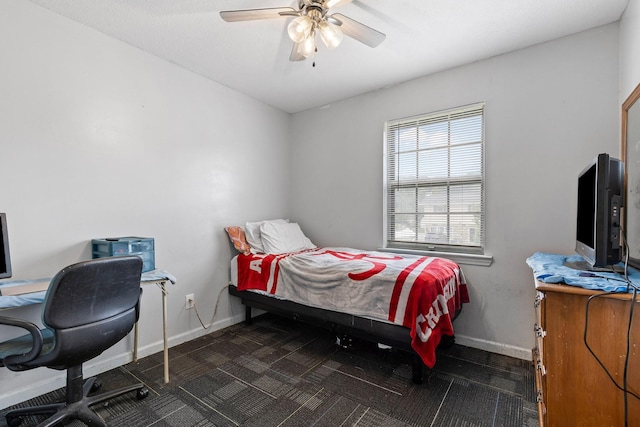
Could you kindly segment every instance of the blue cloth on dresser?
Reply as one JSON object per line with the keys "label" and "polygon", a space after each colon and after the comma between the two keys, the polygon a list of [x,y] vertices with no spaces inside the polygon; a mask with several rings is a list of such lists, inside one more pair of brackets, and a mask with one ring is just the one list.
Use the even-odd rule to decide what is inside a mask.
{"label": "blue cloth on dresser", "polygon": [[[597,290],[607,292],[627,292],[627,283],[625,282],[624,275],[611,272],[591,271],[578,270],[565,265],[565,262],[578,262],[583,261],[582,257],[576,254],[572,255],[565,255],[537,252],[528,258],[526,262],[533,271],[535,279],[541,282],[554,284],[561,283],[593,290]],[[634,285],[640,287],[640,272],[629,267],[628,272],[628,278]],[[621,263],[615,266],[622,271],[625,265]]]}

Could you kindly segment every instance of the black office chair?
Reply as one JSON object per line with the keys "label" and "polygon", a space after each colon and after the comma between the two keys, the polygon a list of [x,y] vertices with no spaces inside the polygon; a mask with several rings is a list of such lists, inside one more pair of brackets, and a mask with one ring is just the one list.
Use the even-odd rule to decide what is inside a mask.
{"label": "black office chair", "polygon": [[13,410],[6,414],[7,424],[11,427],[19,426],[23,416],[54,414],[38,426],[51,426],[69,418],[82,420],[87,425],[108,426],[97,414],[88,407],[135,390],[139,400],[148,395],[148,390],[140,383],[94,396],[87,395],[101,386],[94,378],[83,381],[83,363],[97,356],[121,340],[130,332],[138,318],[142,259],[136,256],[93,259],[68,266],[55,275],[50,284],[45,298],[42,319],[45,329],[40,330],[36,325],[22,320],[0,317],[0,324],[16,326],[26,329],[30,334],[0,344],[0,365],[14,371],[19,371],[42,367],[67,371],[66,390],[66,402]]}

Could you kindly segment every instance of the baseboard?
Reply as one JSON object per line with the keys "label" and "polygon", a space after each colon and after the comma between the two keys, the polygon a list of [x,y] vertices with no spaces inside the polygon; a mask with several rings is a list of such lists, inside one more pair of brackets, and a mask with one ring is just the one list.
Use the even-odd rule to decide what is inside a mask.
{"label": "baseboard", "polygon": [[0,410],[17,404],[65,386],[66,382],[66,377],[63,373],[54,377],[46,377],[39,381],[30,382],[26,387],[19,389],[13,389],[10,391],[2,393],[0,400]]}
{"label": "baseboard", "polygon": [[[37,375],[41,378],[31,382],[26,387],[8,392],[0,393],[0,410],[12,406],[58,389],[66,385],[66,371],[47,370],[49,375]],[[206,329],[201,326],[176,336],[170,337],[168,341],[169,347],[175,346],[237,323],[244,321],[244,313],[228,318],[219,320]],[[133,355],[128,351],[106,358],[98,358],[85,364],[83,370],[85,378],[91,377],[126,364],[132,361]],[[163,351],[163,340],[158,341],[138,348],[138,359]],[[23,376],[29,372],[36,372],[36,370],[22,372]]]}
{"label": "baseboard", "polygon": [[[216,321],[211,326],[206,329],[201,326],[168,338],[168,347],[170,348],[203,336],[213,332],[244,321],[244,313],[232,317]],[[160,340],[138,348],[138,357],[141,358],[163,351],[164,348],[162,340]]]}
{"label": "baseboard", "polygon": [[494,353],[512,357],[525,360],[532,360],[531,348],[524,348],[486,340],[455,334],[455,343],[458,344]]}

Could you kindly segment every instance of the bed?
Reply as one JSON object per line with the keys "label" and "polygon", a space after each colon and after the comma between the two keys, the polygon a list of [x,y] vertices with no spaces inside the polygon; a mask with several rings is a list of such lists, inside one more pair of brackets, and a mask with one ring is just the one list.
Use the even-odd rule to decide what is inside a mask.
{"label": "bed", "polygon": [[447,259],[427,256],[404,255],[339,247],[315,247],[295,224],[282,220],[248,223],[243,227],[227,227],[227,232],[239,253],[231,261],[231,281],[228,293],[240,298],[246,309],[246,321],[251,322],[251,309],[256,308],[301,321],[309,322],[333,330],[342,341],[348,335],[371,341],[413,354],[413,383],[423,382],[424,365],[432,369],[436,360],[436,349],[441,340],[454,336],[453,321],[469,298],[463,273],[457,264]]}

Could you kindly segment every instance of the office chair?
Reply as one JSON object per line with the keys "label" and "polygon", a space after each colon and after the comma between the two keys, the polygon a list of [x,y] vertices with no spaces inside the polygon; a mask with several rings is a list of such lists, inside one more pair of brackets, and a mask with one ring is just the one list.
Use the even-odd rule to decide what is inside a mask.
{"label": "office chair", "polygon": [[107,426],[105,422],[88,407],[135,390],[139,400],[148,395],[148,390],[140,383],[94,396],[87,395],[100,387],[95,377],[83,380],[83,363],[97,356],[121,340],[130,332],[138,318],[142,261],[137,255],[96,259],[77,263],[60,270],[52,279],[43,304],[42,321],[45,328],[41,330],[35,324],[17,319],[0,317],[0,324],[20,327],[27,330],[28,334],[0,344],[0,365],[14,371],[20,371],[43,367],[67,371],[65,402],[13,410],[6,414],[7,424],[11,427],[19,426],[24,416],[54,414],[38,426],[51,426],[67,419],[79,419],[88,425]]}

